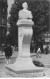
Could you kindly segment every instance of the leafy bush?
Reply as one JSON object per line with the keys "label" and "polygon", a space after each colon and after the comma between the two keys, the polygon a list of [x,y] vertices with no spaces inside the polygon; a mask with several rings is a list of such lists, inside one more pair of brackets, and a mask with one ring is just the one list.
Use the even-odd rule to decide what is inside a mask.
{"label": "leafy bush", "polygon": [[35,66],[41,67],[45,67],[43,66],[45,65],[40,62],[35,60],[35,61],[32,62],[36,65]]}

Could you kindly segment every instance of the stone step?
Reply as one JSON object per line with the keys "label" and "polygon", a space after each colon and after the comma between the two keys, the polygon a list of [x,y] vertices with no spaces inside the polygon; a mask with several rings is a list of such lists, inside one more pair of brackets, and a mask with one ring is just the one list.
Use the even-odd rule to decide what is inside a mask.
{"label": "stone step", "polygon": [[25,71],[19,72],[21,71],[17,72],[16,72],[12,70],[7,68],[7,72],[10,76],[15,77],[45,77],[46,75],[45,74],[43,69],[43,71],[41,70],[37,70]]}

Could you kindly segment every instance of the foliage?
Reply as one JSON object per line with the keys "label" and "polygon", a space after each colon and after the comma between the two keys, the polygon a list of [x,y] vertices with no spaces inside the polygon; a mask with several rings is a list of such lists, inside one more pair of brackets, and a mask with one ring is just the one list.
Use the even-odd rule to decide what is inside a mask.
{"label": "foliage", "polygon": [[[20,9],[21,11],[22,7],[22,3],[26,1],[28,4],[28,9],[32,12],[33,18],[32,20],[34,21],[33,32],[34,42],[40,40],[41,41],[43,34],[44,33],[48,30],[49,25],[48,21],[49,23],[49,5],[48,1],[45,0],[41,1],[43,0],[38,1],[40,0],[15,0],[14,4],[12,6],[10,13],[11,17],[10,15],[9,21],[11,25],[10,30],[11,35],[12,33],[12,38],[16,38],[15,41],[17,38],[15,37],[18,37],[18,29],[16,23],[18,20],[18,13]],[[15,35],[15,36],[14,37],[14,35]]]}
{"label": "foliage", "polygon": [[34,66],[40,67],[44,67],[44,64],[42,62],[35,60],[32,62],[36,65]]}

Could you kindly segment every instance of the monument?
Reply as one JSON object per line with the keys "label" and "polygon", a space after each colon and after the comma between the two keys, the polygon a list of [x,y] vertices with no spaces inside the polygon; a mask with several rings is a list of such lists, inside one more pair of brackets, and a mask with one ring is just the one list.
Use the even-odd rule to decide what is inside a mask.
{"label": "monument", "polygon": [[30,56],[30,46],[32,35],[32,25],[34,25],[34,22],[32,20],[32,17],[33,19],[31,11],[27,10],[28,8],[28,6],[26,2],[22,4],[23,8],[23,9],[19,11],[19,19],[17,23],[18,27],[18,48],[19,48],[18,52],[18,56],[14,64],[12,64],[6,65],[6,68],[11,70],[15,72],[17,72],[21,71],[21,72],[23,71],[28,72],[26,71],[30,72],[29,71],[39,70],[43,71],[44,68],[40,67],[37,67],[34,65]]}

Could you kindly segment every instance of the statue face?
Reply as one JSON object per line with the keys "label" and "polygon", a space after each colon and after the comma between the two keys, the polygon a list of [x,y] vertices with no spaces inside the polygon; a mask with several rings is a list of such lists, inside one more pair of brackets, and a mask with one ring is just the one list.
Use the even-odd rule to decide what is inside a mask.
{"label": "statue face", "polygon": [[26,2],[25,1],[22,5],[22,6],[24,9],[28,9],[28,6]]}

